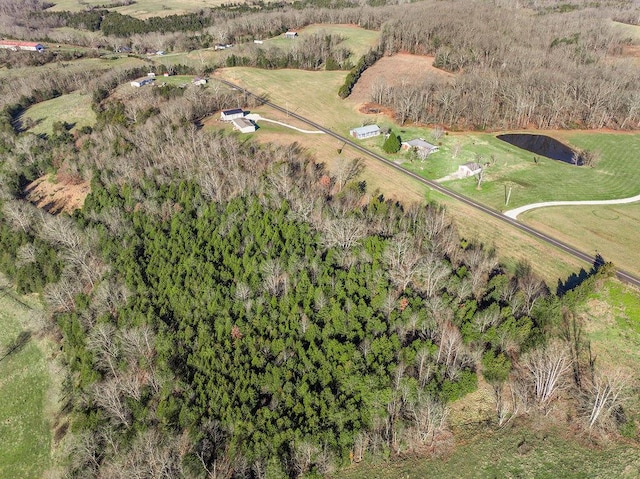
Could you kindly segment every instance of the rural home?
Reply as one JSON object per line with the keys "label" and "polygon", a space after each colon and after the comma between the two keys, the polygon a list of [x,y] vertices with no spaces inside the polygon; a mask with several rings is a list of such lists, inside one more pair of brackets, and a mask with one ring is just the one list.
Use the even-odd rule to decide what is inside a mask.
{"label": "rural home", "polygon": [[457,174],[461,177],[466,177],[475,175],[481,172],[482,166],[478,163],[474,162],[470,162],[459,166]]}
{"label": "rural home", "polygon": [[382,130],[376,125],[367,125],[357,128],[351,129],[349,134],[353,137],[357,139],[363,139],[380,135]]}
{"label": "rural home", "polygon": [[195,85],[201,86],[206,84],[207,82],[208,81],[204,78],[201,78],[197,77],[192,80],[192,83]]}
{"label": "rural home", "polygon": [[294,31],[288,31],[284,33],[284,37],[290,39],[296,38],[298,35],[298,33]]}
{"label": "rural home", "polygon": [[430,144],[423,139],[419,138],[403,142],[402,141],[401,147],[403,150],[407,150],[416,149],[417,151],[421,151],[430,154],[439,150],[438,146]]}
{"label": "rural home", "polygon": [[262,40],[254,40],[254,44],[262,44],[265,42]]}
{"label": "rural home", "polygon": [[237,118],[232,120],[233,127],[238,130],[242,133],[248,133],[255,132],[256,128],[255,124],[248,120],[244,118]]}
{"label": "rural home", "polygon": [[240,118],[244,117],[244,111],[241,109],[229,109],[227,110],[223,110],[221,113],[221,117],[219,118],[223,121],[229,121]]}
{"label": "rural home", "polygon": [[147,72],[147,77],[151,78],[155,78],[156,74],[153,72],[149,72],[148,74]]}
{"label": "rural home", "polygon": [[142,78],[132,81],[131,84],[132,87],[141,87],[145,85],[153,83],[154,79],[155,78],[149,77],[145,77],[147,78]]}
{"label": "rural home", "polygon": [[18,41],[0,40],[0,48],[5,49],[9,49],[15,51],[19,50],[30,51],[34,51],[43,52],[45,48],[42,44],[38,43],[30,42]]}

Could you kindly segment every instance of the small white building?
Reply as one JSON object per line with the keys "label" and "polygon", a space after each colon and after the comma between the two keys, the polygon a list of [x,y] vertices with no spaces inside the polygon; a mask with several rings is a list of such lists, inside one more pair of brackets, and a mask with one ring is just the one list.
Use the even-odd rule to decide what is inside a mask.
{"label": "small white building", "polygon": [[219,118],[223,121],[231,121],[235,119],[242,118],[244,117],[244,112],[243,110],[238,108],[239,109],[233,109],[223,110],[221,113],[221,117]]}
{"label": "small white building", "polygon": [[414,149],[418,151],[422,151],[428,154],[430,154],[439,150],[439,147],[428,142],[421,138],[413,139],[408,141],[402,142],[401,147],[404,150],[409,150]]}
{"label": "small white building", "polygon": [[262,40],[254,40],[254,44],[260,44],[260,45],[264,43],[264,41]]}
{"label": "small white building", "polygon": [[154,79],[155,78],[149,77],[145,77],[147,78],[142,78],[132,81],[131,84],[132,87],[141,87],[145,85],[153,83]]}
{"label": "small white building", "polygon": [[201,78],[197,77],[192,80],[192,84],[200,86],[205,85],[206,85],[207,81],[205,78]]}
{"label": "small white building", "polygon": [[298,33],[294,31],[288,31],[284,33],[284,37],[289,39],[293,39],[297,37],[298,37]]}
{"label": "small white building", "polygon": [[147,72],[147,77],[151,78],[155,78],[156,74],[153,72],[149,72],[148,74]]}
{"label": "small white building", "polygon": [[237,118],[232,120],[233,128],[243,133],[251,133],[256,131],[256,127],[254,123],[247,119],[243,118]]}
{"label": "small white building", "polygon": [[381,135],[381,129],[376,125],[367,125],[361,127],[355,128],[350,130],[350,135],[357,139],[363,139]]}
{"label": "small white building", "polygon": [[482,166],[478,163],[474,162],[470,162],[459,166],[457,174],[461,177],[466,177],[476,175],[482,171]]}

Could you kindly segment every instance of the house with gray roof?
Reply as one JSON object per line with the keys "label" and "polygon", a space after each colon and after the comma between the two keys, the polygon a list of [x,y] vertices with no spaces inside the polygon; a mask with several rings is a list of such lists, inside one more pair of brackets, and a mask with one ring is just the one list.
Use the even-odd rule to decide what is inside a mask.
{"label": "house with gray roof", "polygon": [[350,135],[357,139],[363,139],[381,135],[381,129],[376,125],[367,125],[361,127],[355,128],[350,130]]}

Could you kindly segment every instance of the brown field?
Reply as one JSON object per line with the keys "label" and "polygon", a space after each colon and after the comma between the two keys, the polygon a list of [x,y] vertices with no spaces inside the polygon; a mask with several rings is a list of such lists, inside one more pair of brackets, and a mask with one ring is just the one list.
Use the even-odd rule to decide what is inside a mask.
{"label": "brown field", "polygon": [[76,182],[64,181],[60,178],[55,178],[51,176],[42,176],[25,187],[26,199],[38,207],[43,209],[52,214],[57,214],[63,212],[72,214],[74,210],[78,209],[82,207],[87,196],[90,192],[90,182],[86,181]]}
{"label": "brown field", "polygon": [[433,67],[434,57],[428,56],[414,55],[406,53],[400,53],[395,55],[382,58],[372,66],[365,71],[355,86],[350,97],[355,102],[362,103],[370,101],[371,91],[376,82],[384,81],[387,85],[394,86],[400,85],[404,82],[415,84],[430,76],[434,76],[440,78],[452,78],[454,75],[443,70]]}

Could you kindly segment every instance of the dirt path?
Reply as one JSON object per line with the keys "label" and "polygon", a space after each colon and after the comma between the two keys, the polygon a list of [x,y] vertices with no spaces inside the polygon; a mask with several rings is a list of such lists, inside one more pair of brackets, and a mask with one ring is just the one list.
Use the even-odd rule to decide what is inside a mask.
{"label": "dirt path", "polygon": [[530,210],[539,208],[555,206],[572,206],[595,205],[604,205],[627,204],[629,203],[640,202],[640,195],[635,195],[637,196],[622,199],[606,200],[595,200],[573,201],[556,201],[536,203],[522,206],[505,212],[504,215],[517,220],[518,215]]}

